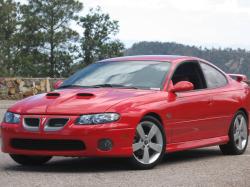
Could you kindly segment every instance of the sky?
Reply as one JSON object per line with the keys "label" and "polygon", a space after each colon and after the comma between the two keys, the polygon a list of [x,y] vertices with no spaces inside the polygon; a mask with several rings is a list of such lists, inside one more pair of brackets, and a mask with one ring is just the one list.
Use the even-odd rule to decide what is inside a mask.
{"label": "sky", "polygon": [[117,37],[125,43],[128,48],[132,43],[142,41],[151,41],[174,42],[211,48],[212,47],[220,47],[224,48],[228,47],[237,48],[245,48],[250,50],[250,0],[81,0],[84,5],[84,13],[91,7],[101,6],[103,11],[110,14],[112,18],[119,21],[120,28],[120,32]]}

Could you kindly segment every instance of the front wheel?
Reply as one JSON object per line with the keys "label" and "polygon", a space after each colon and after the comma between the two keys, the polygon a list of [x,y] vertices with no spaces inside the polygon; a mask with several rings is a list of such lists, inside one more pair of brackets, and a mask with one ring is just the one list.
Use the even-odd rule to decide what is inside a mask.
{"label": "front wheel", "polygon": [[248,123],[246,115],[241,111],[240,111],[236,113],[235,117],[234,117],[230,127],[229,134],[230,141],[226,144],[224,145],[220,145],[220,148],[223,154],[230,155],[236,155],[243,154],[245,151],[247,147],[248,143]]}
{"label": "front wheel", "polygon": [[158,120],[153,117],[149,116],[145,116],[142,120],[137,126],[136,128],[136,132],[133,143],[132,147],[133,149],[133,156],[131,159],[133,166],[137,169],[148,169],[152,168],[158,164],[162,159],[165,153],[165,149],[166,143],[165,134],[163,128],[161,124]]}
{"label": "front wheel", "polygon": [[33,166],[45,164],[47,162],[53,157],[49,156],[32,156],[22,155],[10,154],[10,157],[16,162],[22,165],[26,165]]}

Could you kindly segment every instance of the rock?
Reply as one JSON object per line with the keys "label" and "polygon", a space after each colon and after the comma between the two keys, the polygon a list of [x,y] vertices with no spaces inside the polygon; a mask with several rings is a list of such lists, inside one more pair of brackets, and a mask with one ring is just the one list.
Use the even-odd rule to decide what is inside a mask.
{"label": "rock", "polygon": [[36,85],[35,88],[37,91],[42,91],[41,86],[42,85]]}
{"label": "rock", "polygon": [[41,80],[40,83],[40,89],[38,89],[42,92],[46,92],[46,80]]}
{"label": "rock", "polygon": [[51,91],[50,83],[49,78],[46,78],[46,91],[49,92]]}
{"label": "rock", "polygon": [[51,91],[51,84],[52,86],[54,81],[55,82],[59,80],[63,80],[64,79],[38,78],[22,78],[19,77],[15,78],[0,78],[0,99],[21,99],[25,97],[31,96],[39,93],[43,93]]}
{"label": "rock", "polygon": [[13,81],[11,80],[7,80],[6,86],[9,88],[11,88],[15,87],[15,85]]}
{"label": "rock", "polygon": [[28,97],[34,95],[33,89],[29,89],[31,90],[28,90],[23,93],[22,93],[24,97]]}
{"label": "rock", "polygon": [[16,92],[15,88],[9,88],[9,94],[11,95],[15,95],[16,93]]}

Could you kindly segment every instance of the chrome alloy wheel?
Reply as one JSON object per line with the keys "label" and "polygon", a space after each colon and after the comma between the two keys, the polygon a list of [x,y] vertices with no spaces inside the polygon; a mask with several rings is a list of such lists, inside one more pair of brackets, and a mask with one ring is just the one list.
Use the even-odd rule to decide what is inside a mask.
{"label": "chrome alloy wheel", "polygon": [[134,158],[138,161],[143,164],[151,164],[155,162],[160,156],[163,150],[163,137],[162,133],[157,125],[156,126],[153,122],[147,121],[143,121],[138,125],[136,129],[136,133],[132,147],[133,148],[133,152]]}
{"label": "chrome alloy wheel", "polygon": [[245,148],[247,143],[248,133],[247,123],[245,117],[241,114],[240,114],[235,118],[234,125],[234,140],[236,147],[240,150],[246,149]]}

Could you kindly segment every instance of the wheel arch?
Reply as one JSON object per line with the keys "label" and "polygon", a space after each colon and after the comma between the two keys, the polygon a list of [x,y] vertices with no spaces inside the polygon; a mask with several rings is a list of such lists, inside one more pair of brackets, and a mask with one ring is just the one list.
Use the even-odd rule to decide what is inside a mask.
{"label": "wheel arch", "polygon": [[170,136],[169,132],[168,132],[164,122],[163,121],[161,116],[155,112],[149,112],[147,113],[146,113],[142,116],[141,121],[144,117],[148,116],[152,117],[158,120],[160,123],[163,129],[165,138],[166,138],[166,146],[169,141],[170,143]]}
{"label": "wheel arch", "polygon": [[150,112],[145,114],[144,114],[142,118],[146,116],[150,116],[156,118],[162,125],[164,129],[164,124],[162,119],[160,115],[154,112]]}
{"label": "wheel arch", "polygon": [[246,116],[247,120],[247,124],[249,128],[249,116],[247,110],[245,108],[241,108],[239,109],[238,110],[238,111],[242,111]]}

